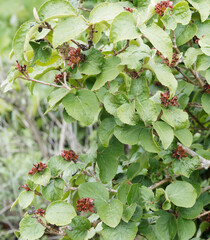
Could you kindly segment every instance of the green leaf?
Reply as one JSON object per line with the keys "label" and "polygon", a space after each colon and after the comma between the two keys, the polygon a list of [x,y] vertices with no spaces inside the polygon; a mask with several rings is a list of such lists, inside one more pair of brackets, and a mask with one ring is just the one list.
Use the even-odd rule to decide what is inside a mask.
{"label": "green leaf", "polygon": [[133,203],[137,203],[135,204],[140,205],[142,204],[141,200],[140,191],[140,187],[141,185],[137,183],[136,183],[132,185],[128,194],[127,199],[128,204],[131,205]]}
{"label": "green leaf", "polygon": [[203,71],[207,70],[210,66],[210,56],[207,56],[203,54],[204,55],[199,56],[197,61],[196,63],[197,71]]}
{"label": "green leaf", "polygon": [[104,226],[102,231],[102,235],[104,239],[105,240],[115,239],[122,240],[134,240],[135,237],[138,229],[137,228],[135,223],[131,222],[128,223],[122,222],[115,228],[111,228],[107,226]]}
{"label": "green leaf", "polygon": [[127,223],[128,223],[131,218],[133,215],[136,209],[136,205],[137,207],[136,203],[132,204],[130,206],[126,205],[123,205],[123,211],[122,220]]}
{"label": "green leaf", "polygon": [[84,240],[87,234],[89,229],[91,228],[91,224],[89,220],[86,218],[82,216],[76,216],[72,221],[70,225],[72,228],[72,230],[70,232],[67,228],[66,232],[71,239],[74,240]]}
{"label": "green leaf", "polygon": [[42,194],[45,199],[51,202],[53,202],[62,199],[65,183],[63,179],[59,178],[54,178],[52,179],[51,179],[48,185],[44,187],[42,187]]}
{"label": "green leaf", "polygon": [[52,156],[48,162],[48,166],[50,170],[51,174],[51,176],[56,177],[58,177],[71,163],[66,161],[60,156],[53,156],[53,158]]}
{"label": "green leaf", "polygon": [[136,105],[135,105],[137,112],[140,116],[141,118],[144,122],[146,126],[149,125],[150,125],[157,120],[158,114],[157,109],[155,104],[152,100],[148,99],[147,100],[141,101],[136,101]]}
{"label": "green leaf", "polygon": [[203,203],[201,199],[198,199],[194,205],[190,208],[178,208],[178,212],[181,217],[185,219],[194,219],[201,214],[201,213],[203,209]]}
{"label": "green leaf", "polygon": [[191,11],[190,11],[188,3],[184,1],[180,1],[182,2],[178,2],[173,8],[173,11],[174,17],[177,23],[181,23],[182,25],[186,25],[190,22],[191,18]]}
{"label": "green leaf", "polygon": [[182,110],[177,108],[171,108],[170,110],[168,109],[162,109],[163,113],[163,116],[162,114],[161,119],[167,123],[171,126],[176,130],[185,128],[187,127],[189,123],[188,118],[188,114]]}
{"label": "green leaf", "polygon": [[139,162],[134,162],[136,163],[132,163],[128,168],[127,173],[127,177],[130,181],[131,180],[138,175],[138,173],[142,170],[141,165]]}
{"label": "green leaf", "polygon": [[176,234],[177,230],[176,224],[176,220],[175,216],[171,214],[166,212],[162,212],[161,216],[158,219],[156,223],[156,229],[161,237],[165,240],[173,240]]}
{"label": "green leaf", "polygon": [[176,181],[167,186],[166,191],[167,195],[171,202],[175,204],[177,206],[188,208],[192,207],[195,204],[197,196],[196,190],[194,188],[190,183],[183,181]]}
{"label": "green leaf", "polygon": [[88,198],[94,199],[94,203],[97,208],[102,204],[108,202],[109,198],[109,193],[106,189],[103,184],[96,182],[88,182],[80,185],[78,190],[80,198],[85,197],[83,198]]}
{"label": "green leaf", "polygon": [[117,109],[117,115],[121,122],[122,122],[129,125],[136,125],[139,119],[139,117],[135,112],[135,105],[133,103],[129,104],[130,103],[126,103],[122,105]]}
{"label": "green leaf", "polygon": [[89,18],[90,23],[94,24],[103,21],[107,21],[112,20],[119,14],[124,11],[123,7],[115,3],[102,3],[98,5],[91,11]]}
{"label": "green leaf", "polygon": [[188,220],[181,218],[183,217],[178,217],[177,221],[177,225],[179,240],[187,240],[191,239],[194,235],[196,231],[196,227],[194,222],[192,220]]}
{"label": "green leaf", "polygon": [[127,200],[127,196],[130,190],[131,186],[126,182],[122,184],[121,184],[119,188],[118,189],[117,194],[117,198],[124,204],[126,204]]}
{"label": "green leaf", "polygon": [[131,40],[137,38],[138,38],[141,36],[139,31],[137,31],[137,25],[136,20],[133,14],[129,12],[123,12],[114,18],[114,19],[111,25],[110,34],[109,38],[111,43],[112,42],[115,43],[119,41],[126,40]]}
{"label": "green leaf", "polygon": [[155,200],[154,198],[154,194],[153,191],[145,186],[141,186],[143,187],[140,187],[140,194],[142,203],[146,210],[149,211],[150,208],[153,204]]}
{"label": "green leaf", "polygon": [[177,38],[177,46],[180,46],[184,44],[190,40],[196,35],[197,31],[197,26],[194,24],[190,25],[187,25],[183,30],[179,36]]}
{"label": "green leaf", "polygon": [[26,41],[26,35],[29,30],[30,30],[31,24],[34,22],[30,21],[26,21],[28,22],[23,23],[20,27],[16,33],[13,41],[13,45],[14,53],[16,60],[21,61],[24,59],[24,49]]}
{"label": "green leaf", "polygon": [[104,62],[104,57],[102,53],[94,48],[90,48],[89,50],[83,52],[85,53],[83,53],[86,57],[84,62],[80,63],[79,67],[79,71],[84,74],[89,75],[94,75],[98,74],[102,71],[101,69]]}
{"label": "green leaf", "polygon": [[56,89],[50,93],[49,98],[49,106],[52,108],[64,98],[69,92],[64,88],[58,88]]}
{"label": "green leaf", "polygon": [[198,10],[200,14],[201,20],[203,22],[208,18],[210,10],[210,4],[208,0],[188,0],[188,1],[194,8]]}
{"label": "green leaf", "polygon": [[121,126],[116,126],[114,130],[114,134],[117,139],[124,144],[133,145],[134,145],[138,143],[140,138],[140,134],[142,130],[142,125],[138,124],[139,125],[131,126],[127,125],[120,127]]}
{"label": "green leaf", "polygon": [[191,173],[195,170],[200,166],[200,161],[198,156],[196,156],[191,159],[189,158],[184,158],[180,160],[178,160],[176,159],[173,163],[172,167],[175,174],[180,175],[180,174],[187,177],[190,177]]}
{"label": "green leaf", "polygon": [[209,45],[210,38],[210,34],[203,36],[199,41],[199,46],[200,46],[203,53],[209,56],[210,56],[210,43]]}
{"label": "green leaf", "polygon": [[153,137],[152,129],[151,129],[146,128],[142,129],[140,136],[140,143],[145,150],[149,152],[156,153],[158,153],[160,150],[156,142]]}
{"label": "green leaf", "polygon": [[79,16],[70,16],[70,17],[63,19],[60,20],[54,30],[53,35],[53,47],[55,48],[64,43],[72,39],[73,39],[88,28],[88,26],[84,19],[85,18],[83,18]]}
{"label": "green leaf", "polygon": [[202,38],[203,35],[205,35],[209,34],[210,20],[206,20],[205,22],[202,22],[199,20],[194,23],[196,24],[198,29],[196,35],[199,39]]}
{"label": "green leaf", "polygon": [[141,32],[145,35],[156,49],[162,53],[164,57],[168,58],[170,62],[172,59],[172,53],[173,51],[172,46],[172,42],[168,34],[161,28],[156,24],[154,22],[153,24],[147,27],[145,26],[147,25],[142,25],[140,28]]}
{"label": "green leaf", "polygon": [[120,63],[120,58],[116,56],[112,56],[112,57],[105,59],[102,69],[102,73],[96,78],[96,81],[93,86],[92,91],[97,90],[103,86],[106,82],[111,81],[117,77],[119,73],[119,69],[118,71],[117,67]]}
{"label": "green leaf", "polygon": [[75,208],[74,210],[73,206],[66,202],[60,200],[52,203],[47,207],[45,217],[48,222],[55,225],[60,226],[68,225],[76,215]]}
{"label": "green leaf", "polygon": [[21,192],[18,198],[19,200],[19,204],[23,210],[24,209],[27,208],[32,202],[34,198],[34,192],[32,191],[25,191]]}
{"label": "green leaf", "polygon": [[174,15],[170,8],[167,8],[164,13],[164,15],[165,16],[161,17],[161,20],[166,28],[168,29],[172,29],[173,30],[177,27],[177,23],[175,19]]}
{"label": "green leaf", "polygon": [[137,100],[141,101],[149,98],[149,89],[147,84],[147,80],[146,78],[142,78],[140,79],[136,79],[135,81],[131,81],[131,85],[129,91],[129,98],[134,98],[135,100],[139,99]]}
{"label": "green leaf", "polygon": [[100,218],[104,223],[110,227],[114,228],[119,224],[122,217],[123,211],[123,204],[117,199],[113,199],[110,203],[106,203],[100,206],[97,210],[97,212]]}
{"label": "green leaf", "polygon": [[33,176],[33,180],[35,184],[39,184],[45,186],[47,185],[50,179],[51,175],[50,170],[49,168],[45,168],[43,172],[37,173]]}
{"label": "green leaf", "polygon": [[140,233],[144,235],[149,240],[163,240],[163,239],[158,233],[158,232],[155,227],[156,227],[156,225],[152,225],[151,223],[149,224],[147,220],[142,219],[142,220],[138,228]]}
{"label": "green leaf", "polygon": [[113,179],[116,174],[118,166],[118,160],[119,156],[123,154],[124,150],[123,145],[117,141],[113,141],[109,144],[111,145],[107,148],[99,148],[97,154],[97,163],[100,171],[99,175],[102,182],[103,183],[107,183]]}
{"label": "green leaf", "polygon": [[45,229],[45,227],[38,222],[36,218],[32,218],[31,216],[26,216],[21,220],[20,225],[19,223],[21,237],[24,239],[28,239],[33,240],[41,238],[44,233]]}
{"label": "green leaf", "polygon": [[62,102],[68,114],[74,118],[75,119],[79,121],[84,125],[89,125],[93,123],[93,122],[97,120],[100,109],[99,106],[99,102],[94,93],[89,90],[83,89],[82,90],[78,90],[76,94],[71,93],[66,96],[65,97]]}
{"label": "green leaf", "polygon": [[177,81],[171,71],[169,67],[164,64],[158,63],[153,60],[155,59],[150,59],[150,60],[145,66],[144,64],[144,68],[148,68],[149,69],[155,73],[157,78],[160,82],[163,85],[168,87],[170,91],[171,96],[174,96],[177,88]]}
{"label": "green leaf", "polygon": [[200,48],[198,49],[197,49],[190,47],[190,49],[189,47],[185,53],[185,57],[184,62],[186,67],[189,68],[196,62],[198,56],[202,54],[202,52]]}
{"label": "green leaf", "polygon": [[19,200],[19,198],[17,198],[13,203],[10,209],[10,211],[12,211],[14,207],[18,204]]}
{"label": "green leaf", "polygon": [[172,128],[166,123],[161,121],[158,121],[154,123],[153,126],[155,130],[158,134],[162,143],[164,149],[167,149],[171,144],[174,138],[174,133]]}
{"label": "green leaf", "polygon": [[204,110],[209,116],[210,114],[210,95],[206,93],[204,93],[201,98],[201,102]]}
{"label": "green leaf", "polygon": [[188,147],[190,147],[193,141],[193,137],[191,132],[188,129],[184,128],[185,129],[181,129],[174,131],[175,136],[177,137],[182,144]]}
{"label": "green leaf", "polygon": [[40,8],[38,12],[39,17],[41,21],[45,21],[49,20],[53,18],[62,18],[67,17],[72,15],[76,15],[76,11],[68,1],[64,0],[50,0],[46,2],[40,7]]}

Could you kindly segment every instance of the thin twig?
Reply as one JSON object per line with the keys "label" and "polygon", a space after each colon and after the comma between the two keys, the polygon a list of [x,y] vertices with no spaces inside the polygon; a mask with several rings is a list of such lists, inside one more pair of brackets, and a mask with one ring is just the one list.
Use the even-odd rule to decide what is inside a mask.
{"label": "thin twig", "polygon": [[198,82],[199,82],[199,84],[203,89],[204,84],[202,80],[200,78],[197,72],[196,71],[196,65],[194,64],[193,63],[194,67],[194,71],[192,68],[188,70],[190,70],[190,71]]}
{"label": "thin twig", "polygon": [[210,210],[208,211],[206,211],[199,215],[197,218],[200,218],[206,215],[210,214]]}
{"label": "thin twig", "polygon": [[186,82],[190,83],[196,86],[198,86],[198,84],[193,82],[194,81],[192,81],[183,73],[179,67],[175,67],[176,70],[182,74]]}
{"label": "thin twig", "polygon": [[129,44],[130,40],[127,40],[126,44],[123,48],[116,52],[115,51],[114,49],[113,52],[114,52],[113,56],[115,56],[121,53],[126,50],[129,46]]}
{"label": "thin twig", "polygon": [[210,190],[210,186],[206,186],[208,187],[202,188],[201,193],[203,193],[209,190]]}
{"label": "thin twig", "polygon": [[176,41],[175,32],[173,29],[172,31],[173,45],[173,47],[176,51],[179,55],[180,53],[180,51],[177,46]]}
{"label": "thin twig", "polygon": [[83,7],[81,6],[79,6],[78,9],[80,9],[84,11],[91,12],[91,10]]}
{"label": "thin twig", "polygon": [[205,128],[205,126],[200,122],[198,118],[194,115],[187,109],[184,110],[199,124],[203,131],[204,130],[208,130],[209,129]]}
{"label": "thin twig", "polygon": [[153,190],[154,189],[164,184],[165,183],[166,183],[172,180],[173,179],[169,177],[167,178],[166,178],[156,183],[155,183],[149,187],[149,188]]}

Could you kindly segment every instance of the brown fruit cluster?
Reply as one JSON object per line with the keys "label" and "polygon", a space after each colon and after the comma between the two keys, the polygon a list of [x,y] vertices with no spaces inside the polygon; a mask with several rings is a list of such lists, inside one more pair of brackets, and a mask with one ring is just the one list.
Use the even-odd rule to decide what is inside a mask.
{"label": "brown fruit cluster", "polygon": [[172,10],[173,10],[173,2],[169,0],[165,0],[167,1],[161,1],[160,3],[156,4],[155,9],[156,13],[160,16],[163,16],[165,11],[168,7]]}
{"label": "brown fruit cluster", "polygon": [[167,91],[166,92],[162,94],[161,92],[160,96],[161,94],[160,101],[161,99],[161,104],[165,107],[172,106],[176,106],[178,105],[177,100],[177,96],[175,96],[170,99],[170,93],[171,92]]}
{"label": "brown fruit cluster", "polygon": [[94,199],[86,198],[82,198],[77,200],[77,206],[76,204],[77,211],[81,211],[86,212],[88,211],[93,212],[94,204]]}
{"label": "brown fruit cluster", "polygon": [[27,69],[26,70],[26,65],[21,65],[17,59],[16,61],[16,68],[19,72],[24,73],[25,73]]}
{"label": "brown fruit cluster", "polygon": [[81,50],[79,46],[77,49],[73,47],[70,47],[70,50],[68,54],[68,58],[69,62],[68,61],[67,65],[70,65],[73,70],[75,65],[77,66],[77,68],[79,67],[79,63],[84,60],[84,56],[85,55],[81,54]]}
{"label": "brown fruit cluster", "polygon": [[[59,74],[55,75],[55,80],[53,81],[57,84],[61,84],[64,83],[64,73]],[[69,71],[66,76],[66,80],[68,80],[70,76],[70,75]]]}
{"label": "brown fruit cluster", "polygon": [[161,57],[163,59],[163,63],[167,65],[168,67],[172,68],[176,67],[179,60],[179,58],[177,54],[175,53],[173,53],[171,64],[168,59],[169,58],[165,58],[159,51],[157,51],[157,55]]}
{"label": "brown fruit cluster", "polygon": [[36,173],[38,173],[43,172],[46,167],[47,169],[47,164],[41,162],[33,164],[34,167],[28,172],[28,174],[33,175]]}
{"label": "brown fruit cluster", "polygon": [[20,188],[24,188],[26,191],[30,191],[30,189],[27,184],[23,184],[25,185],[20,186]]}
{"label": "brown fruit cluster", "polygon": [[177,146],[177,148],[175,148],[172,152],[172,157],[180,160],[181,159],[184,157],[187,157],[187,155],[185,151],[181,146]]}
{"label": "brown fruit cluster", "polygon": [[36,210],[35,213],[37,215],[39,215],[43,217],[45,215],[46,211],[40,208]]}
{"label": "brown fruit cluster", "polygon": [[207,81],[203,87],[203,91],[200,93],[205,93],[210,94],[210,84],[208,84]]}
{"label": "brown fruit cluster", "polygon": [[70,151],[64,150],[61,152],[61,157],[62,157],[67,161],[73,161],[75,164],[77,162],[78,156],[73,150],[68,150]]}
{"label": "brown fruit cluster", "polygon": [[133,9],[128,7],[124,7],[125,10],[132,13],[133,11]]}

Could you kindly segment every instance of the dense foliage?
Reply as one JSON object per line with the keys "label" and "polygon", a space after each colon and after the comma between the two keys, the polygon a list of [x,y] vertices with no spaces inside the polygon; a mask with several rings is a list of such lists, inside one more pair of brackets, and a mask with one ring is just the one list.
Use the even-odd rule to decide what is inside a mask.
{"label": "dense foliage", "polygon": [[[209,224],[209,182],[207,171],[210,166],[209,136],[210,116],[210,47],[209,23],[210,4],[208,0],[168,1],[151,1],[139,0],[120,2],[81,1],[76,10],[67,0],[50,0],[43,4],[38,11],[34,9],[35,20],[23,23],[14,37],[12,57],[16,60],[16,66],[12,67],[3,85],[5,91],[11,90],[17,79],[24,80],[33,95],[34,87],[42,89],[42,85],[46,86],[45,95],[48,100],[49,107],[44,114],[55,111],[62,105],[64,120],[68,123],[78,121],[81,127],[92,125],[97,134],[93,136],[92,143],[88,151],[75,153],[75,149],[65,149],[60,154],[36,163],[29,169],[27,182],[22,185],[23,190],[11,208],[18,204],[26,211],[19,225],[20,231],[15,232],[19,239],[39,239],[45,234],[59,235],[62,240],[102,239],[106,240],[161,239],[165,240],[178,239],[207,239]],[[32,206],[38,197],[49,201],[48,205],[36,209]]]}

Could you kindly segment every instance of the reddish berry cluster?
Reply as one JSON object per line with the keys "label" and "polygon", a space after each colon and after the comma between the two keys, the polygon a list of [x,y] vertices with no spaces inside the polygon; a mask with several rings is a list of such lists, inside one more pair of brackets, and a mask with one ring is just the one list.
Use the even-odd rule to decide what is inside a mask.
{"label": "reddish berry cluster", "polygon": [[[55,80],[53,81],[57,84],[58,84],[64,83],[64,73],[59,74],[55,75]],[[66,76],[66,80],[68,80],[70,75],[69,71]]]}
{"label": "reddish berry cluster", "polygon": [[32,170],[29,171],[28,174],[33,175],[36,173],[44,172],[43,171],[46,167],[47,169],[47,164],[41,162],[33,164],[34,168],[33,166]]}
{"label": "reddish berry cluster", "polygon": [[156,12],[159,16],[163,16],[165,11],[168,7],[172,10],[173,10],[173,2],[169,0],[165,0],[167,1],[162,1],[155,6],[155,10]]}
{"label": "reddish berry cluster", "polygon": [[26,65],[20,65],[20,64],[18,60],[16,60],[16,67],[18,71],[22,73],[26,72]]}
{"label": "reddish berry cluster", "polygon": [[128,7],[124,7],[125,10],[131,12],[132,14],[133,10],[133,9]]}
{"label": "reddish berry cluster", "polygon": [[179,58],[177,54],[175,53],[173,53],[171,64],[167,58],[164,58],[164,57],[158,50],[156,54],[160,56],[163,60],[163,63],[167,65],[168,67],[173,68],[171,67],[176,67],[177,63],[179,60]]}
{"label": "reddish berry cluster", "polygon": [[160,94],[161,95],[160,100],[161,100],[161,104],[166,107],[171,106],[176,106],[178,105],[177,100],[177,96],[174,96],[174,97],[170,99],[170,92],[168,91],[165,92]]}
{"label": "reddish berry cluster", "polygon": [[181,159],[184,157],[187,157],[187,155],[185,151],[181,146],[177,146],[177,148],[175,148],[172,152],[172,157],[180,160]]}
{"label": "reddish berry cluster", "polygon": [[43,217],[45,215],[46,211],[40,208],[41,209],[37,209],[35,212],[36,215],[39,215]]}
{"label": "reddish berry cluster", "polygon": [[77,200],[77,206],[76,204],[77,211],[81,211],[86,212],[88,211],[93,212],[94,204],[94,199],[86,198],[82,198]]}
{"label": "reddish berry cluster", "polygon": [[208,84],[207,81],[203,87],[203,91],[200,93],[205,93],[210,94],[210,84]]}
{"label": "reddish berry cluster", "polygon": [[84,56],[85,55],[81,54],[81,49],[78,47],[76,50],[74,47],[70,47],[70,50],[68,54],[68,58],[69,62],[68,61],[67,65],[70,65],[73,70],[74,68],[74,67],[76,64],[78,68],[79,67],[79,63],[83,60]]}
{"label": "reddish berry cluster", "polygon": [[77,162],[78,156],[79,155],[75,154],[76,153],[72,150],[66,151],[68,150],[63,150],[61,153],[61,157],[62,157],[67,161],[73,161],[75,164]]}
{"label": "reddish berry cluster", "polygon": [[30,189],[27,184],[22,185],[20,188],[24,188],[26,191],[30,191]]}

